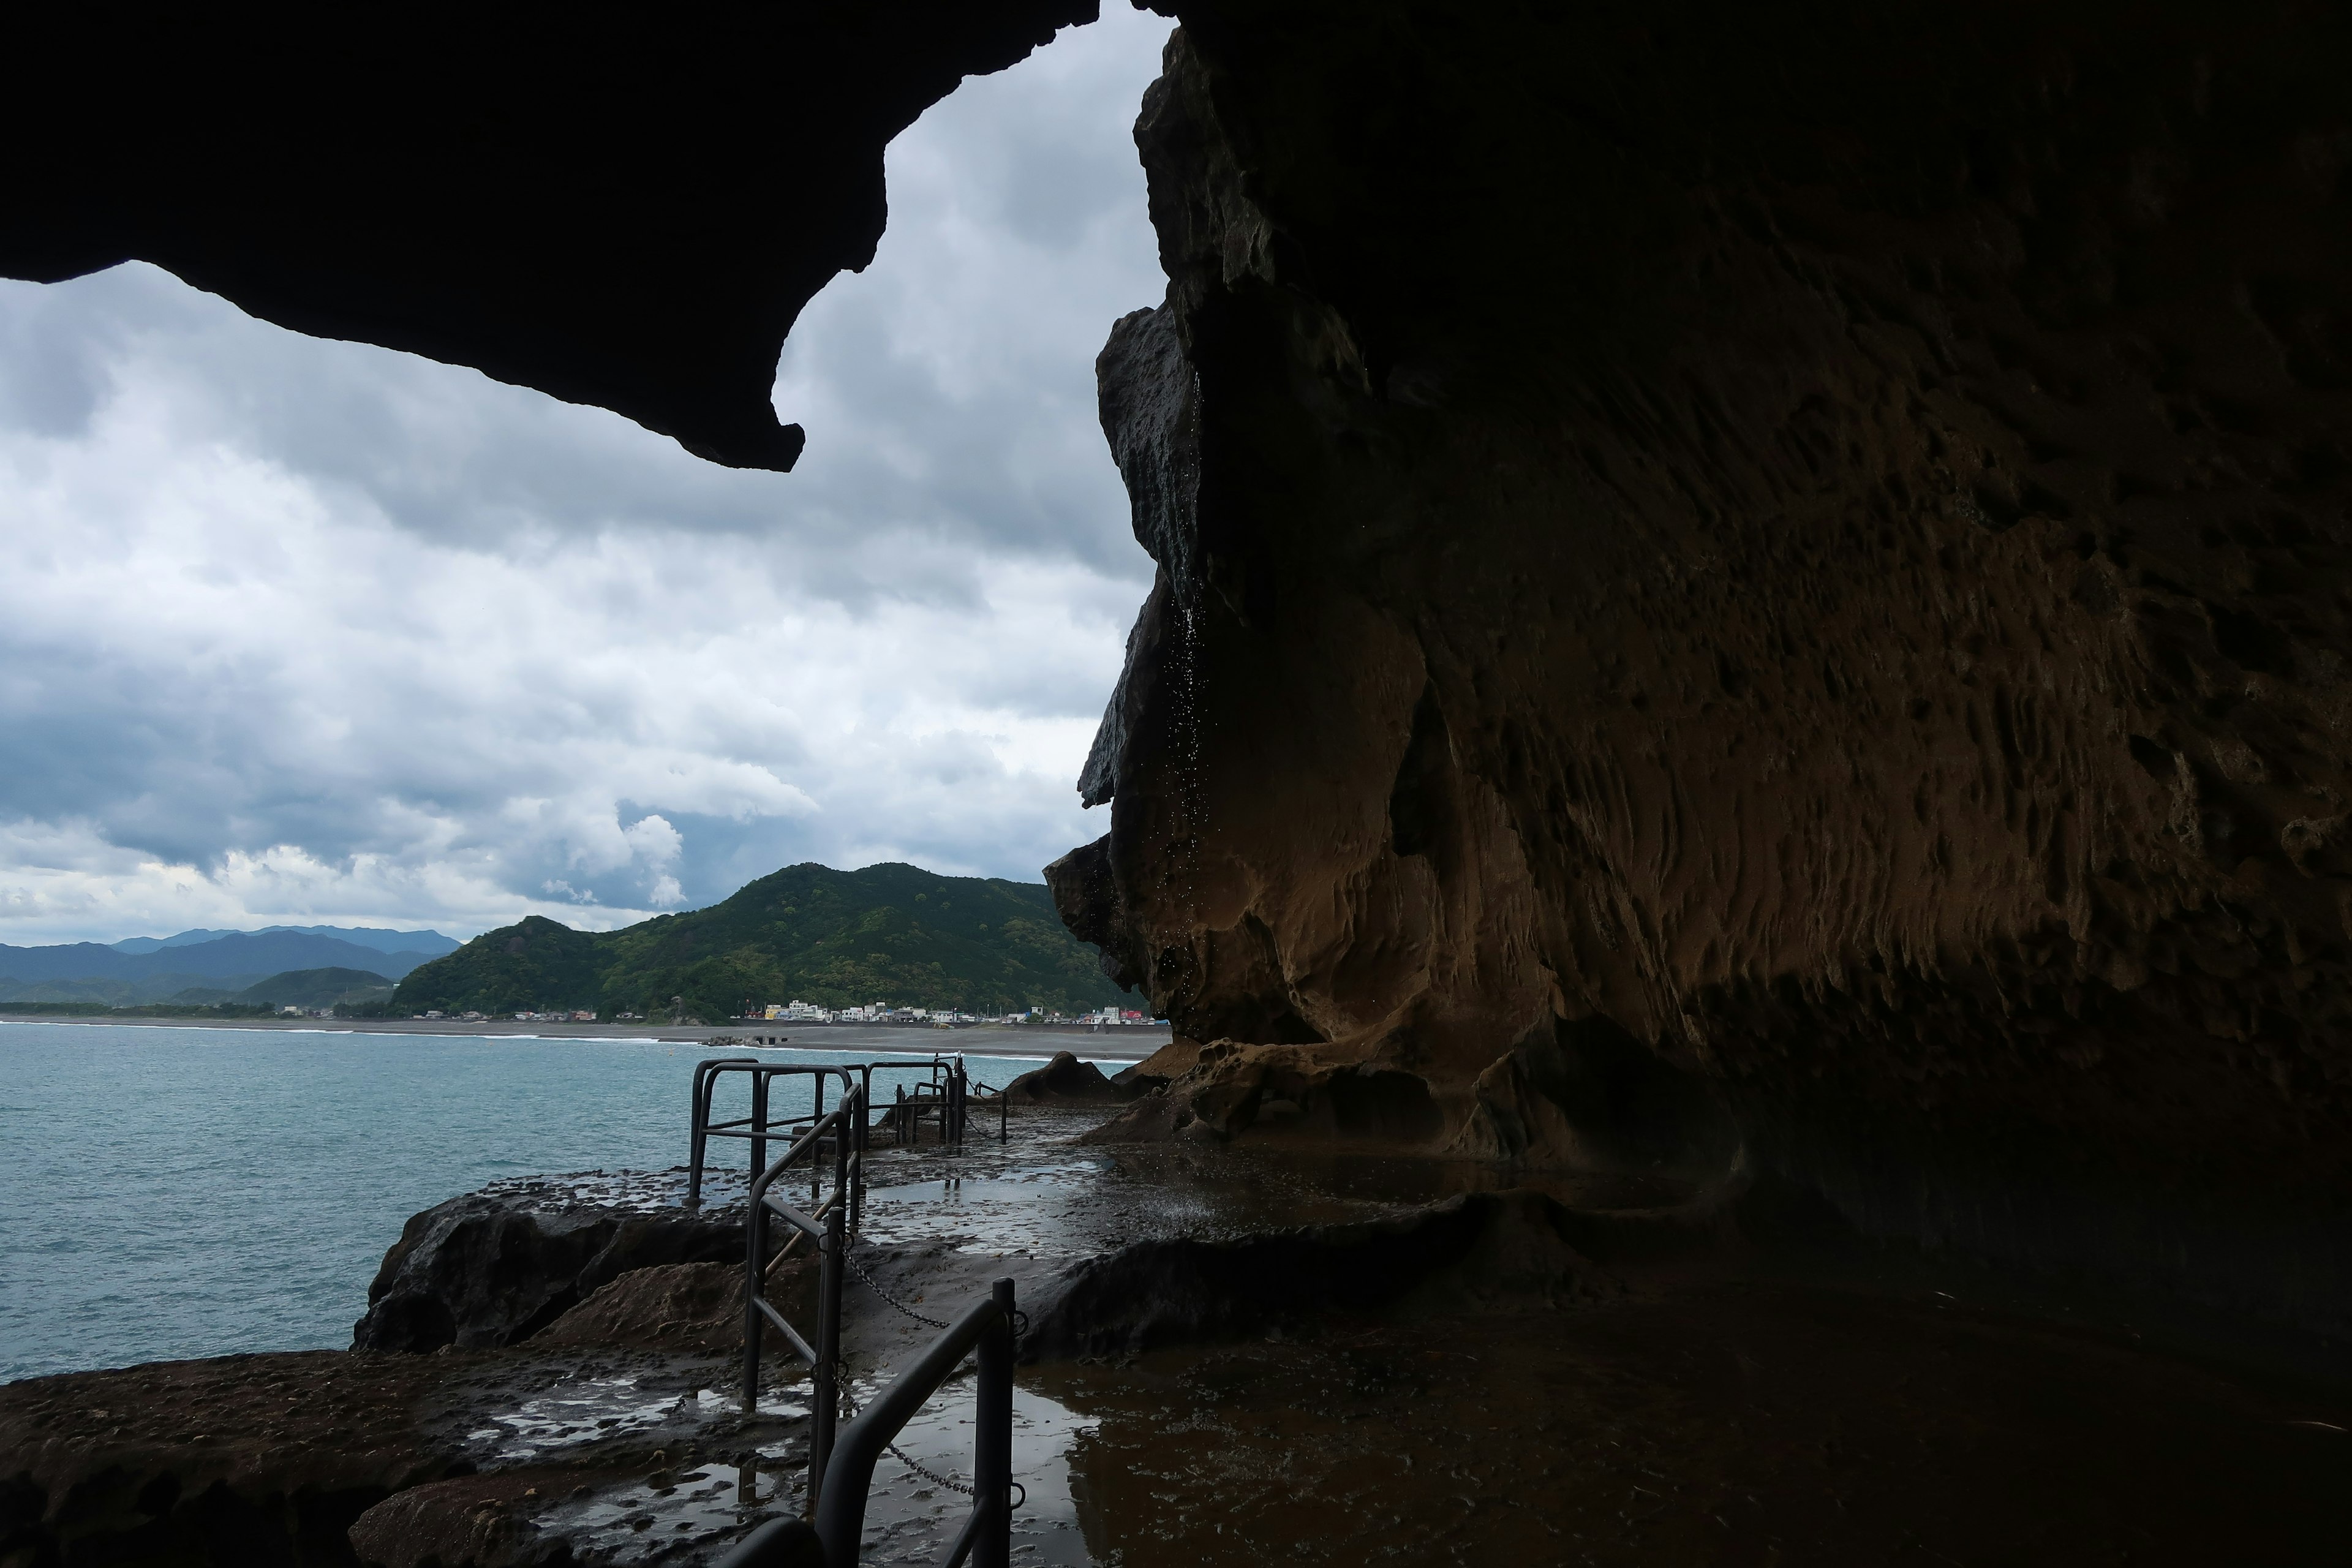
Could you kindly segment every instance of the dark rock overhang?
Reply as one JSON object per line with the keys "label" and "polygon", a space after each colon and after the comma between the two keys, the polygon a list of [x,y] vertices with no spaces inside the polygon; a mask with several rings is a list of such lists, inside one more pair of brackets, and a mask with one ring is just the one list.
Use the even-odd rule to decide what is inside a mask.
{"label": "dark rock overhang", "polygon": [[220,8],[39,5],[11,20],[12,88],[1,97],[0,275],[51,282],[142,258],[280,326],[412,352],[629,416],[709,461],[789,470],[804,440],[769,404],[779,348],[803,306],[831,277],[868,264],[885,226],[884,148],[966,75],[1008,68],[1066,25],[1093,20],[1097,0],[902,0],[876,5],[736,5],[659,12],[617,7]]}

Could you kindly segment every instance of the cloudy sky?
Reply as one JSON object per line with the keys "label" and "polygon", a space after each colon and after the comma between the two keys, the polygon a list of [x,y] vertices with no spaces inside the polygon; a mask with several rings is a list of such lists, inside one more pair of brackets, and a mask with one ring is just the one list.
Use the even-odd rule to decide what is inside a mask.
{"label": "cloudy sky", "polygon": [[1094,416],[1092,361],[1114,319],[1162,293],[1129,128],[1169,24],[1109,5],[1104,16],[997,77],[971,79],[889,149],[890,226],[871,268],[836,280],[805,310],[780,363],[775,405],[810,436],[793,475],[743,474],[704,465],[625,420],[400,353],[284,332],[141,263],[52,287],[0,280],[0,942],[23,944],[278,923],[427,924],[461,937],[534,911],[593,928],[712,901],[779,865],[905,859],[942,872],[1035,879],[1045,862],[1106,829],[1072,790],[1150,574]]}

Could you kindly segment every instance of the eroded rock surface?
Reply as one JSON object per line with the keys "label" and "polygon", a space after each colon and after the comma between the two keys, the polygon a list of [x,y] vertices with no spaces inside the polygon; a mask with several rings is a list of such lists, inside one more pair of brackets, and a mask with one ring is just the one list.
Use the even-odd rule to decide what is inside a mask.
{"label": "eroded rock surface", "polygon": [[1290,1229],[1226,1242],[1176,1238],[1139,1241],[1088,1260],[1055,1282],[1024,1345],[1024,1354],[1046,1358],[1132,1354],[1164,1346],[1216,1342],[1298,1325],[1336,1310],[1362,1315],[1390,1307],[1420,1290],[1500,1297],[1523,1304],[1549,1304],[1566,1297],[1608,1294],[1615,1286],[1570,1245],[1559,1206],[1538,1193],[1469,1194],[1386,1219]]}
{"label": "eroded rock surface", "polygon": [[445,1202],[411,1217],[369,1287],[369,1310],[354,1328],[353,1349],[422,1352],[451,1344],[481,1349],[516,1343],[544,1329],[625,1272],[666,1265],[740,1261],[743,1244],[740,1178],[722,1172],[707,1174],[705,1205],[686,1209],[684,1173],[600,1173],[502,1182]]}
{"label": "eroded rock surface", "polygon": [[1747,9],[1711,5],[1418,9],[1191,4],[1136,128],[1171,289],[1164,305],[1118,324],[1098,364],[1104,425],[1160,573],[1081,790],[1110,804],[1110,833],[1050,870],[1067,921],[1202,1046],[1154,1116],[1176,1134],[1368,1139],[1539,1166],[1765,1170],[1822,1196],[1864,1230],[2107,1278],[2336,1335],[2352,1324],[2352,22],[2321,7],[2054,6]]}

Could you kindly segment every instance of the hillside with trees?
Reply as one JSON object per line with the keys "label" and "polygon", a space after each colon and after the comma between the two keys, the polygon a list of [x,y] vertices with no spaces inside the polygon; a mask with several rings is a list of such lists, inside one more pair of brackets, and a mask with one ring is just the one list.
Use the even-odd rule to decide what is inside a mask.
{"label": "hillside with trees", "polygon": [[1102,974],[1095,952],[1066,931],[1044,886],[991,879],[948,878],[895,862],[847,873],[813,863],[783,868],[701,911],[663,916],[613,932],[583,932],[538,916],[490,932],[409,973],[384,1010],[390,1013],[595,1009],[602,1017],[625,1013],[666,1016],[677,996],[689,1016],[736,1016],[746,1005],[798,999],[833,1007],[876,1003],[997,1014],[1038,1005],[1066,1014],[1134,999]]}

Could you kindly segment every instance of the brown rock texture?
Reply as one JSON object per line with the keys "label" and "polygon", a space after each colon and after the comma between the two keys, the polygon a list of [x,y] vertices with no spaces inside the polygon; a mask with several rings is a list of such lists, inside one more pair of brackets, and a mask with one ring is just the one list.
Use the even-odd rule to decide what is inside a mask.
{"label": "brown rock texture", "polygon": [[2352,1326],[2346,1202],[2352,1150],[2352,751],[2346,595],[2352,591],[2352,22],[2319,6],[1596,5],[1562,9],[1191,4],[1136,128],[1171,289],[1165,305],[1118,322],[1098,364],[1104,425],[1160,574],[1080,789],[1110,805],[1110,833],[1049,871],[1069,923],[1215,1058],[1185,1070],[1164,1117],[1224,1137],[1291,1128],[1538,1163],[1757,1172],[1811,1188],[1866,1231],[2074,1268],[2331,1331]]}
{"label": "brown rock texture", "polygon": [[569,1540],[539,1529],[531,1516],[544,1506],[543,1499],[561,1498],[585,1482],[578,1469],[544,1467],[514,1468],[428,1482],[395,1494],[362,1512],[347,1531],[352,1556],[367,1568],[567,1568],[579,1561]]}
{"label": "brown rock texture", "polygon": [[[743,1266],[738,1262],[670,1265],[635,1268],[613,1279],[530,1338],[534,1348],[582,1345],[625,1346],[678,1352],[740,1353],[744,1321]],[[817,1268],[814,1258],[800,1257],[772,1264],[765,1295],[796,1322],[814,1319]],[[771,1335],[763,1343],[763,1352],[789,1360],[793,1352]]]}
{"label": "brown rock texture", "polygon": [[163,1363],[16,1382],[0,1390],[0,1561],[30,1564],[91,1562],[303,1563],[348,1562],[347,1530],[364,1510],[396,1491],[446,1474],[449,1458],[435,1452],[420,1430],[415,1406],[453,1373],[449,1359],[312,1352]]}

